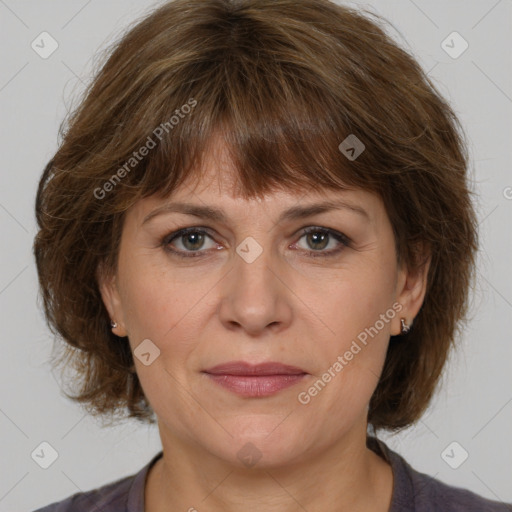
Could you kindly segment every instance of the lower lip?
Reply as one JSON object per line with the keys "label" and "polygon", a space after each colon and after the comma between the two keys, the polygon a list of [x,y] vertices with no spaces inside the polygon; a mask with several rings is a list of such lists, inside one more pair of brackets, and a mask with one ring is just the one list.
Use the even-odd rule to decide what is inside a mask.
{"label": "lower lip", "polygon": [[227,389],[241,396],[248,397],[264,397],[272,395],[301,381],[307,374],[289,375],[273,375],[251,376],[232,375],[222,374],[207,374],[213,381]]}

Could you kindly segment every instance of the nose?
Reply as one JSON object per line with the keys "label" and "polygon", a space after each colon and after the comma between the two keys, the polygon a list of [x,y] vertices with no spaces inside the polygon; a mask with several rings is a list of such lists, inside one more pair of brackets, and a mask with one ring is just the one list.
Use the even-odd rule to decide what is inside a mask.
{"label": "nose", "polygon": [[286,262],[280,262],[270,249],[263,248],[263,252],[253,261],[249,258],[243,258],[238,252],[234,259],[233,267],[222,281],[221,297],[219,308],[219,317],[224,326],[230,330],[240,330],[251,336],[260,336],[267,331],[277,333],[289,326],[292,318],[292,303],[293,293],[287,278]]}

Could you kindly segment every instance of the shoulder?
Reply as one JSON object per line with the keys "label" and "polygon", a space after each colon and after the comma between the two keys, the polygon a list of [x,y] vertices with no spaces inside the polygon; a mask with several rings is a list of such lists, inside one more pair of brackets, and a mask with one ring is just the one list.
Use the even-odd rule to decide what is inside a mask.
{"label": "shoulder", "polygon": [[409,473],[414,491],[416,508],[417,512],[421,512],[429,510],[442,510],[446,512],[512,512],[512,504],[508,504],[501,501],[487,499],[473,492],[463,488],[451,486],[428,475],[417,471],[413,469],[409,466]]}
{"label": "shoulder", "polygon": [[80,512],[89,510],[93,507],[96,507],[103,512],[125,511],[128,493],[135,477],[130,476],[115,481],[93,490],[85,492],[78,492],[61,501],[50,504],[34,512]]}
{"label": "shoulder", "polygon": [[142,512],[143,508],[145,480],[150,468],[161,456],[163,452],[160,452],[145,466],[137,473],[114,481],[92,490],[84,492],[79,492],[72,495],[61,501],[53,503],[38,509],[33,512],[88,512],[92,510],[101,510],[101,512]]}
{"label": "shoulder", "polygon": [[34,512],[83,512],[94,509],[98,509],[104,512],[118,512],[125,511],[127,507],[127,500],[129,491],[135,479],[135,474],[115,481],[90,491],[76,493],[61,501],[50,504]]}
{"label": "shoulder", "polygon": [[512,504],[508,504],[501,501],[489,500],[466,489],[449,485],[426,474],[413,469],[399,454],[393,451],[382,441],[370,436],[367,441],[367,446],[389,462],[393,470],[394,481],[392,502],[390,512],[428,512],[440,510],[444,512],[512,512]]}

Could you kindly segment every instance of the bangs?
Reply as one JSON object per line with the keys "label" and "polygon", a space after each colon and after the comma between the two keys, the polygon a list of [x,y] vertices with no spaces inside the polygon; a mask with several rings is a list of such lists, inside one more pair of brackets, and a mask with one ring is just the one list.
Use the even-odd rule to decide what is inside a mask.
{"label": "bangs", "polygon": [[[126,186],[137,191],[134,201],[155,194],[166,198],[186,181],[197,183],[203,179],[206,159],[215,157],[221,147],[225,148],[233,166],[237,171],[235,188],[237,195],[246,198],[257,197],[277,189],[299,191],[369,186],[368,180],[363,179],[357,162],[350,162],[337,147],[351,132],[343,127],[339,127],[329,113],[335,111],[326,107],[325,99],[315,101],[316,91],[307,92],[303,89],[284,91],[290,85],[276,80],[259,89],[268,92],[264,97],[256,97],[250,86],[245,88],[232,75],[222,88],[209,90],[205,95],[202,85],[187,98],[184,94],[169,110],[167,120],[176,118],[175,110],[186,109],[186,105],[195,105],[176,126],[163,120],[149,136],[157,144],[132,174],[132,180],[126,180]],[[146,135],[143,140],[149,141]]]}
{"label": "bangs", "polygon": [[[239,104],[225,104],[226,95],[197,96],[195,111],[163,139],[141,168],[136,185],[142,197],[154,194],[167,198],[174,190],[185,182],[197,184],[203,180],[207,160],[214,158],[220,165],[218,171],[223,172],[221,161],[217,160],[221,150],[225,150],[224,158],[228,157],[230,166],[237,170],[234,182],[235,195],[245,198],[261,197],[273,190],[303,191],[327,188],[340,190],[352,186],[365,186],[365,182],[357,172],[357,164],[353,164],[340,153],[338,146],[345,136],[325,123],[326,116],[322,113],[308,111],[307,105],[299,103],[304,99],[290,100],[288,104],[276,101],[277,96],[269,90],[268,101],[255,102],[249,91],[238,89],[230,92],[238,95]],[[232,87],[239,84],[227,84]]]}
{"label": "bangs", "polygon": [[[123,193],[125,200],[114,202],[126,209],[140,199],[152,195],[167,197],[186,181],[201,182],[205,160],[214,156],[221,145],[225,148],[237,173],[235,186],[237,195],[245,198],[260,197],[275,189],[298,191],[329,189],[363,188],[373,191],[380,189],[374,172],[365,172],[371,157],[365,152],[358,159],[350,160],[338,148],[350,134],[364,140],[365,127],[350,108],[354,86],[338,84],[339,93],[333,94],[331,84],[312,68],[297,64],[299,55],[279,60],[273,53],[274,43],[253,48],[248,43],[235,46],[228,41],[231,34],[224,41],[219,37],[217,47],[188,58],[179,66],[180,82],[175,80],[175,70],[162,66],[162,73],[139,93],[130,92],[130,97],[138,102],[129,106],[134,118],[125,125],[128,132],[119,136],[126,148],[125,160],[117,160],[116,165],[129,171],[116,187],[116,193]],[[148,154],[139,161],[129,155],[146,145]]]}

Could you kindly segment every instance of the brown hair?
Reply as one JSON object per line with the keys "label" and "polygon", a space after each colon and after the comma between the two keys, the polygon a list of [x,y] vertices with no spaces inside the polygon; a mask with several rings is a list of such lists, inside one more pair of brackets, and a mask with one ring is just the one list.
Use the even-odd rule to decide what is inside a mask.
{"label": "brown hair", "polygon": [[[467,182],[467,149],[458,119],[415,60],[386,34],[381,18],[322,0],[174,0],[161,6],[128,31],[109,53],[79,107],[69,115],[59,149],[44,170],[37,193],[36,212],[39,231],[33,244],[46,318],[50,329],[64,340],[59,363],[73,370],[78,392],[72,398],[85,404],[91,414],[124,414],[144,420],[155,421],[136,374],[129,344],[111,332],[109,316],[100,296],[97,279],[99,268],[114,274],[125,211],[140,199],[155,194],[165,197],[191,176],[201,178],[201,159],[217,133],[224,137],[239,174],[239,191],[245,198],[255,197],[279,188],[289,190],[360,187],[382,197],[394,231],[398,262],[414,269],[424,264],[418,247],[428,247],[432,256],[425,299],[408,335],[392,336],[380,381],[371,399],[368,420],[374,428],[398,429],[416,422],[429,404],[461,322],[466,315],[477,247],[476,219]],[[357,159],[349,160],[337,147],[351,133],[364,143],[366,149]]]}

